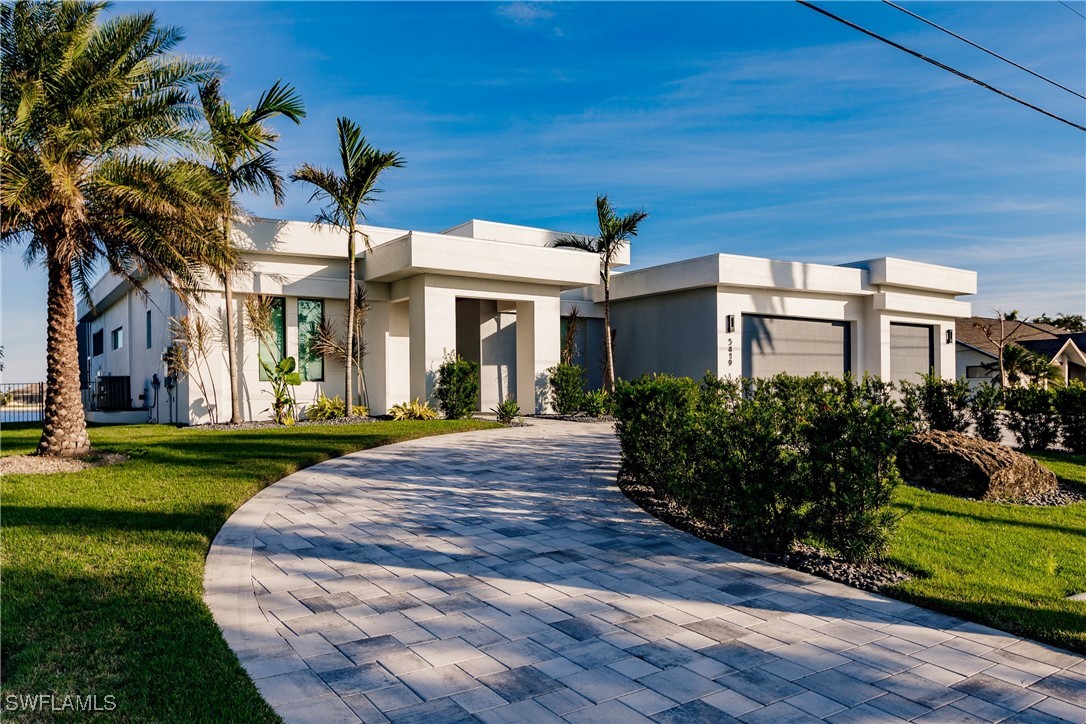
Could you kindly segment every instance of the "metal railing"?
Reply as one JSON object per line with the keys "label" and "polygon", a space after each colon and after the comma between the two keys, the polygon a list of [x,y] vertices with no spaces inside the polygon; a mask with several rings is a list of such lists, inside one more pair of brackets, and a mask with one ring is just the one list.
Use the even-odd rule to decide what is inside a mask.
{"label": "metal railing", "polygon": [[0,422],[6,423],[19,422],[32,422],[42,420],[44,416],[45,396],[45,383],[40,382],[32,383],[0,383]]}

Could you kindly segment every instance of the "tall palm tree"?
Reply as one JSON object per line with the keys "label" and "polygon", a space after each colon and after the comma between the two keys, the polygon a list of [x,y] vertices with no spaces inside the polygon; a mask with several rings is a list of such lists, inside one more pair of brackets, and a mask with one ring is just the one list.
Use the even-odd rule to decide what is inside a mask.
{"label": "tall palm tree", "polygon": [[352,365],[354,359],[356,299],[356,236],[361,236],[367,250],[372,249],[368,235],[358,231],[358,225],[366,219],[363,207],[375,203],[380,189],[375,188],[380,176],[386,169],[403,167],[405,162],[397,152],[384,152],[373,147],[362,134],[360,127],[348,118],[340,117],[337,121],[338,140],[342,171],[341,176],[332,170],[302,164],[291,175],[291,181],[308,183],[315,187],[310,200],[320,199],[326,204],[316,218],[317,223],[326,223],[347,232],[348,242],[347,255],[348,277],[347,322],[344,358],[346,371],[345,386],[346,411],[348,415],[354,402],[353,392]]}
{"label": "tall palm tree", "polygon": [[631,238],[637,236],[639,224],[649,215],[644,209],[639,209],[622,216],[617,215],[614,208],[606,195],[598,195],[596,201],[599,231],[599,235],[595,237],[572,235],[561,236],[552,243],[554,247],[574,248],[597,254],[602,262],[600,275],[604,293],[604,355],[605,359],[604,380],[604,388],[609,392],[614,392],[614,372],[613,346],[610,311],[610,290],[611,270],[621,249],[628,244]]}
{"label": "tall palm tree", "polygon": [[36,451],[42,456],[79,455],[89,450],[81,398],[76,328],[76,291],[88,299],[93,278],[103,268],[128,279],[138,290],[151,275],[163,279],[182,294],[197,293],[206,264],[226,265],[233,256],[216,235],[207,233],[214,223],[216,184],[202,165],[177,154],[196,147],[200,139],[192,124],[199,118],[192,87],[210,80],[220,69],[214,63],[177,57],[170,53],[184,37],[178,28],[159,26],[155,14],[142,12],[101,19],[106,3],[17,0],[0,8],[0,245],[25,244],[26,263],[42,262],[47,271],[47,382],[43,432]]}
{"label": "tall palm tree", "polygon": [[[221,218],[221,233],[227,243],[231,243],[232,222],[242,211],[237,202],[238,195],[245,192],[256,193],[271,192],[276,205],[280,205],[285,198],[283,179],[275,165],[273,154],[280,135],[267,124],[270,119],[281,115],[298,124],[306,113],[300,97],[292,87],[277,82],[261,96],[257,104],[239,113],[221,95],[221,79],[216,77],[200,88],[200,100],[210,132],[210,169],[222,187]],[[224,289],[227,354],[231,407],[230,424],[241,422],[235,342],[236,335],[233,294],[233,268],[228,267],[216,270]]]}

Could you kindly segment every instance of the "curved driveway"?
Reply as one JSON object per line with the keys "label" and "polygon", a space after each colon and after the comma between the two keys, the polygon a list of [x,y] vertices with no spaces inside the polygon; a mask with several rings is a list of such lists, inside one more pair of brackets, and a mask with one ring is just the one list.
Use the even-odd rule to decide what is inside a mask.
{"label": "curved driveway", "polygon": [[533,421],[532,426],[435,437],[355,453],[302,471],[269,487],[237,510],[217,536],[207,560],[204,596],[227,640],[269,703],[289,722],[319,721],[412,722],[658,722],[945,721],[1086,721],[1086,660],[1063,651],[739,555],[671,529],[628,502],[614,484],[619,452],[608,425]]}

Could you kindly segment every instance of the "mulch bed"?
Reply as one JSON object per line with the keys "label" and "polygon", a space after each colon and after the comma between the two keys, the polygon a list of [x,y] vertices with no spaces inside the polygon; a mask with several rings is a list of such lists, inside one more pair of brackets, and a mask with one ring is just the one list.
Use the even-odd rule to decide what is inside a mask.
{"label": "mulch bed", "polygon": [[28,455],[16,455],[0,457],[0,474],[4,475],[21,474],[46,474],[78,472],[92,468],[120,463],[128,459],[126,455],[115,453],[102,453],[92,452],[88,454],[76,457],[59,457]]}
{"label": "mulch bed", "polygon": [[673,499],[658,496],[653,489],[638,482],[623,472],[619,475],[618,486],[626,496],[644,510],[663,522],[709,542],[761,559],[867,591],[876,592],[910,579],[910,574],[876,563],[852,563],[835,557],[820,549],[804,544],[797,544],[789,554],[774,554],[751,550],[740,541],[730,538],[727,532],[691,514],[687,508]]}

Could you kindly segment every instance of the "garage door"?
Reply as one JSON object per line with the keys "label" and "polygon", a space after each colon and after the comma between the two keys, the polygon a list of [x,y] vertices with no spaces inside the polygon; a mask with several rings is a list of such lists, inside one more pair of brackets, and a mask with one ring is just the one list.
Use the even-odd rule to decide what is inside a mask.
{"label": "garage door", "polygon": [[927,374],[934,366],[934,331],[933,326],[890,323],[890,375],[893,382],[905,380],[912,382],[920,382],[920,376]]}
{"label": "garage door", "polygon": [[851,369],[851,345],[849,323],[843,322],[743,314],[742,319],[743,333],[742,352],[744,377],[768,377],[782,372],[794,375],[804,376],[819,372],[840,376]]}

